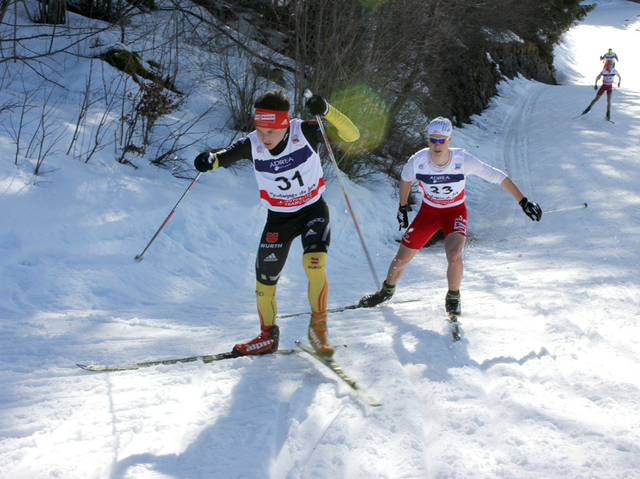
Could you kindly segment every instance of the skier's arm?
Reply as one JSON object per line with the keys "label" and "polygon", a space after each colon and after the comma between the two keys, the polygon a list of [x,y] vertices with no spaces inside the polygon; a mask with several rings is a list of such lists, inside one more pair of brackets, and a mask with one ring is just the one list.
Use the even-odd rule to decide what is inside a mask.
{"label": "skier's arm", "polygon": [[206,151],[198,155],[194,161],[194,165],[197,170],[201,172],[206,172],[221,167],[227,168],[237,161],[244,159],[252,159],[251,146],[251,142],[248,137],[244,137],[236,142],[226,149],[220,150],[216,152],[210,151]]}
{"label": "skier's arm", "polygon": [[602,72],[600,72],[596,78],[596,82],[595,87],[598,88],[598,79],[599,81],[601,77],[602,79]]}
{"label": "skier's arm", "polygon": [[483,162],[468,152],[464,151],[464,159],[465,175],[476,175],[489,182],[495,184],[501,184],[507,176],[503,171],[488,164]]}
{"label": "skier's arm", "polygon": [[357,140],[360,136],[358,128],[343,114],[332,106],[321,96],[315,93],[313,96],[307,99],[306,106],[311,114],[317,116],[324,116],[337,130],[339,137],[346,142],[352,142]]}
{"label": "skier's arm", "polygon": [[352,123],[350,119],[332,106],[327,103],[328,107],[328,111],[325,117],[330,123],[336,127],[339,137],[347,142],[352,142],[357,140],[360,136],[358,128]]}
{"label": "skier's arm", "polygon": [[602,76],[602,72],[596,77],[595,81],[595,85],[594,88],[597,89],[597,85],[598,81]]}
{"label": "skier's arm", "polygon": [[252,160],[251,140],[247,137],[243,137],[226,149],[216,152],[216,157],[218,160],[219,166],[226,168],[239,161],[245,159]]}
{"label": "skier's arm", "polygon": [[411,188],[412,183],[411,181],[401,180],[400,183],[399,193],[400,199],[399,207],[397,213],[397,220],[399,224],[399,232],[403,228],[407,228],[409,225],[408,212],[412,210],[409,204],[408,205],[408,200]]}
{"label": "skier's arm", "polygon": [[508,192],[519,202],[525,197],[524,195],[514,182],[507,176],[500,184],[504,189]]}
{"label": "skier's arm", "polygon": [[407,205],[412,183],[411,181],[400,180],[399,193],[399,201],[401,207]]}
{"label": "skier's arm", "polygon": [[534,202],[530,202],[524,195],[517,186],[504,172],[481,161],[471,154],[464,152],[465,156],[465,175],[474,174],[494,184],[499,184],[516,199],[526,215],[530,217],[532,220],[539,221],[542,215],[542,211],[538,205]]}
{"label": "skier's arm", "polygon": [[508,176],[502,181],[501,186],[517,200],[523,211],[526,215],[534,221],[540,221],[543,212],[537,203],[529,201],[524,195],[513,181]]}
{"label": "skier's arm", "polygon": [[621,76],[618,74],[617,75],[619,80],[618,83],[618,85],[616,86],[620,87],[621,80]]}

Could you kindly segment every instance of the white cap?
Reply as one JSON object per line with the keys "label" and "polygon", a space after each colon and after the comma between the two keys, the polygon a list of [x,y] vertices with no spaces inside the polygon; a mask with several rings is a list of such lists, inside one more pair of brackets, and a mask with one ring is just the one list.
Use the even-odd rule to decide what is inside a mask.
{"label": "white cap", "polygon": [[437,135],[442,135],[449,138],[452,134],[452,124],[450,120],[442,117],[438,117],[429,123],[428,132],[428,136]]}

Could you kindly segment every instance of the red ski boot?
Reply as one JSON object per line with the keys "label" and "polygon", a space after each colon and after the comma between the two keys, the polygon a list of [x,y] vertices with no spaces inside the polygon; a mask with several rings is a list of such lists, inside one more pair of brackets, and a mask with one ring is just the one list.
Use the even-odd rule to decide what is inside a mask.
{"label": "red ski boot", "polygon": [[312,313],[308,331],[308,336],[310,343],[316,352],[320,355],[330,358],[332,357],[335,348],[329,343],[327,335],[327,328],[326,321],[327,317],[326,313]]}
{"label": "red ski boot", "polygon": [[276,324],[271,326],[261,326],[261,333],[255,338],[249,341],[235,345],[232,351],[233,356],[256,355],[271,354],[277,351],[279,343],[279,328]]}

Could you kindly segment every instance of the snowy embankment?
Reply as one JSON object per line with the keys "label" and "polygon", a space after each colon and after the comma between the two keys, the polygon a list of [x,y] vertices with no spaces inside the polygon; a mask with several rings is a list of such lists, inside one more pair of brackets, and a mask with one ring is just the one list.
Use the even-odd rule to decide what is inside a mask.
{"label": "snowy embankment", "polygon": [[[75,368],[75,362],[121,363],[222,352],[259,332],[254,302],[254,254],[265,217],[251,170],[219,171],[203,175],[140,263],[135,260],[189,184],[145,164],[137,171],[106,158],[83,165],[61,154],[47,159],[46,173],[34,187],[29,158],[21,158],[17,168],[8,154],[0,161],[0,290],[0,476],[4,478],[490,478],[640,478],[640,288],[638,284],[640,217],[640,73],[632,61],[640,36],[639,5],[619,0],[604,2],[566,36],[556,51],[564,85],[550,86],[519,79],[503,83],[488,111],[454,134],[453,144],[506,171],[529,197],[547,210],[588,203],[589,208],[545,215],[540,223],[531,222],[505,190],[471,177],[468,190],[470,240],[464,255],[462,341],[453,343],[444,322],[445,260],[441,244],[420,252],[400,282],[395,298],[421,301],[332,314],[329,326],[333,342],[349,345],[337,351],[336,360],[383,405],[369,409],[343,384],[304,355],[245,358],[211,364],[191,363],[118,373],[93,374]],[[375,287],[338,183],[333,180],[326,194],[332,218],[332,243],[329,257],[330,307],[352,304]],[[391,186],[347,184],[347,188],[380,279],[397,249],[396,196]],[[611,47],[619,54],[623,88],[613,91],[612,125],[604,120],[604,98],[587,116],[571,121],[593,98],[599,55]],[[277,289],[281,314],[308,311],[301,247],[296,242]],[[307,318],[300,316],[280,320],[283,349],[306,337]],[[2,150],[12,152],[11,137],[0,131]]]}

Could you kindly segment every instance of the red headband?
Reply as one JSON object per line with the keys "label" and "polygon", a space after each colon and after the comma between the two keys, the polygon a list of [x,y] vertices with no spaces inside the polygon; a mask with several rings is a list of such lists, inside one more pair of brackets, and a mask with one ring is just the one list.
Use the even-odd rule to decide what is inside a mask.
{"label": "red headband", "polygon": [[258,127],[276,129],[286,129],[289,125],[289,111],[279,111],[263,109],[256,109],[254,118],[255,126]]}

